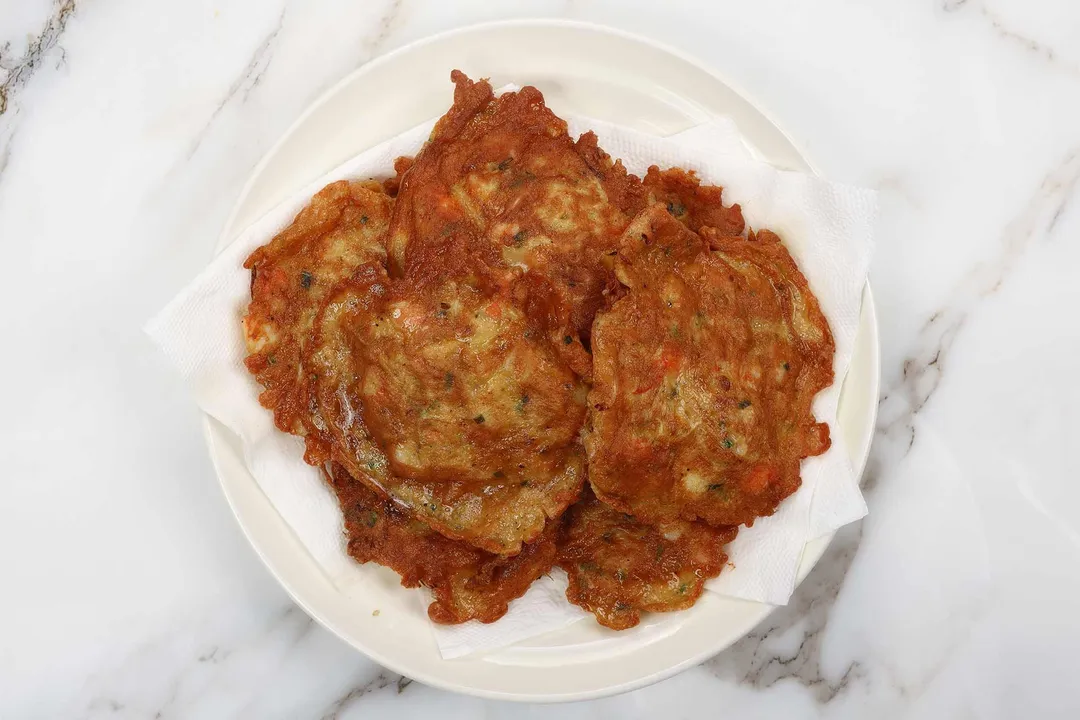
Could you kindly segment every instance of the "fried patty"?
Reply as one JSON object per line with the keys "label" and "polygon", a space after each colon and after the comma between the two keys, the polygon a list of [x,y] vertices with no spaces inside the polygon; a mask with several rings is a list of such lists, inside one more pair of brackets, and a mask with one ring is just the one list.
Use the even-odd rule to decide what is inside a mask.
{"label": "fried patty", "polygon": [[394,500],[441,533],[495,553],[510,555],[540,535],[549,519],[557,518],[577,497],[584,481],[584,453],[577,436],[585,414],[586,387],[553,351],[509,292],[463,278],[433,288],[407,280],[391,281],[382,266],[374,263],[361,267],[352,280],[340,286],[319,313],[307,362],[315,404],[333,441],[332,456],[359,479]]}
{"label": "fried patty", "polygon": [[600,624],[618,631],[638,625],[641,611],[659,612],[686,609],[693,605],[702,593],[705,581],[719,574],[728,560],[723,547],[734,539],[737,529],[733,527],[713,528],[704,523],[674,522],[661,531],[656,527],[643,524],[599,501],[590,491],[566,512],[558,538],[558,564],[568,573],[569,585],[566,594],[568,601],[593,613]]}
{"label": "fried patty", "polygon": [[612,264],[616,241],[630,219],[620,203],[611,202],[602,175],[568,135],[566,123],[549,111],[539,90],[529,87],[495,97],[488,81],[474,82],[455,70],[455,99],[451,110],[437,123],[431,138],[401,182],[390,233],[390,266],[392,275],[408,277],[455,272],[442,261],[442,246],[448,236],[462,237],[471,255],[491,268],[518,270],[515,277],[529,276],[533,314],[544,318],[548,337],[579,373],[587,377],[591,369],[586,350],[593,317],[604,302],[605,291],[615,286]]}
{"label": "fried patty", "polygon": [[309,435],[313,429],[302,361],[303,352],[318,308],[334,285],[351,274],[365,262],[385,262],[386,253],[384,243],[389,221],[391,201],[377,183],[340,181],[328,185],[317,193],[291,224],[265,245],[258,248],[245,260],[244,267],[251,270],[251,300],[242,323],[248,352],[245,364],[264,388],[259,398],[262,405],[273,411],[277,428],[298,435]]}
{"label": "fried patty", "polygon": [[555,557],[555,534],[558,523],[554,523],[540,536],[511,559],[488,553],[462,542],[449,539],[411,517],[393,502],[384,499],[350,476],[342,466],[334,464],[327,478],[336,493],[344,516],[349,554],[361,563],[374,562],[391,568],[401,576],[401,584],[406,587],[424,586],[432,591],[434,598],[428,609],[429,616],[435,623],[454,624],[474,620],[490,624],[506,614],[509,601],[524,595],[532,582],[551,570]]}
{"label": "fried patty", "polygon": [[717,526],[740,525],[774,512],[778,504],[800,486],[799,461],[829,448],[829,426],[816,422],[810,407],[815,394],[832,383],[833,341],[829,327],[802,274],[777,236],[767,231],[743,237],[721,235],[706,227],[701,230],[708,242],[675,219],[661,204],[637,217],[622,238],[616,272],[627,289],[625,296],[597,316],[593,331],[594,386],[590,394],[590,429],[586,437],[590,482],[601,500],[650,524],[700,519]]}

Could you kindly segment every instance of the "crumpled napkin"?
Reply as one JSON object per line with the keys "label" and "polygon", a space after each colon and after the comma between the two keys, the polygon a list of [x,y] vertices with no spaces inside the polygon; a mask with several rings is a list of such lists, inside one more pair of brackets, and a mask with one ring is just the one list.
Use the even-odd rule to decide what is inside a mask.
{"label": "crumpled napkin", "polygon": [[[417,153],[435,122],[430,121],[364,152],[299,191],[242,233],[145,328],[192,386],[198,405],[240,437],[247,465],[258,484],[337,587],[346,593],[357,592],[359,569],[345,552],[341,516],[333,495],[317,470],[302,462],[302,441],[275,430],[270,413],[258,404],[259,387],[243,366],[245,351],[239,324],[249,298],[249,273],[241,267],[247,255],[287,225],[317,190],[335,179],[389,176],[395,157]],[[815,415],[835,428],[840,388],[851,357],[873,242],[877,195],[871,191],[832,183],[810,175],[778,170],[757,159],[732,122],[724,117],[668,138],[657,138],[604,122],[567,116],[572,136],[591,129],[597,132],[602,147],[639,176],[652,164],[695,169],[705,182],[724,186],[726,203],[740,202],[749,226],[772,229],[782,237],[808,279],[830,323],[836,343],[836,383],[814,400]],[[776,514],[742,530],[729,549],[732,566],[706,585],[708,590],[734,597],[773,604],[785,604],[794,587],[797,568],[806,542],[862,517],[867,510],[838,431],[827,454],[802,462],[803,487],[781,505]],[[557,568],[511,605],[507,616],[490,625],[472,622],[457,626],[431,626],[443,657],[447,659],[501,647],[567,626],[587,615],[565,601],[566,576]]]}

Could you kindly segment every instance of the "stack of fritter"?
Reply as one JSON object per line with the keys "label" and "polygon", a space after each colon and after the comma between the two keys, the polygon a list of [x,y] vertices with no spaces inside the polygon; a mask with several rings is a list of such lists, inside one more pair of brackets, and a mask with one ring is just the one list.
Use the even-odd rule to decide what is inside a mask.
{"label": "stack of fritter", "polygon": [[812,397],[832,382],[833,339],[816,300],[778,237],[767,231],[745,233],[739,206],[724,207],[719,187],[702,186],[691,172],[653,168],[640,180],[603,152],[591,132],[574,141],[534,87],[495,97],[488,81],[473,82],[455,70],[455,101],[415,159],[400,158],[387,182],[335,182],[318,193],[288,228],[249,257],[252,300],[244,321],[248,367],[265,389],[260,398],[281,430],[306,438],[305,460],[322,469],[341,502],[351,556],[395,569],[406,586],[425,585],[435,594],[428,613],[435,622],[493,621],[556,563],[570,575],[569,601],[590,610],[604,626],[622,630],[638,623],[640,613],[690,607],[727,562],[724,550],[739,526],[771,512],[799,486],[799,461],[829,448],[828,428],[811,415]]}

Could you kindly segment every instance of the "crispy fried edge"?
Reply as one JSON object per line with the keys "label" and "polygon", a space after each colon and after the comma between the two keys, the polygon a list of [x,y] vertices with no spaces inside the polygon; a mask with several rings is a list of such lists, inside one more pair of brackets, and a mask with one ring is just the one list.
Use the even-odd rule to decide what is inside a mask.
{"label": "crispy fried edge", "polygon": [[349,554],[359,563],[374,562],[398,572],[403,587],[427,587],[434,597],[428,608],[429,619],[440,624],[457,624],[473,620],[491,624],[507,613],[509,602],[525,594],[533,582],[553,568],[556,553],[555,538],[558,522],[551,522],[540,537],[510,558],[485,552],[463,542],[444,537],[390,501],[381,498],[363,483],[355,479],[340,465],[333,463],[329,472],[324,468],[324,476],[336,495],[343,514]]}
{"label": "crispy fried edge", "polygon": [[[569,508],[562,521],[558,538],[558,554],[556,562],[567,574],[569,583],[566,593],[567,601],[594,614],[598,623],[613,630],[629,629],[639,624],[641,612],[665,612],[683,610],[693,606],[703,593],[706,580],[718,576],[729,561],[724,547],[735,539],[738,528],[729,526],[713,528],[703,523],[682,523],[683,533],[694,533],[693,541],[714,544],[716,554],[710,563],[703,565],[687,557],[694,549],[686,544],[692,540],[685,535],[675,540],[668,540],[658,528],[643,523],[599,501],[592,492],[588,492],[579,502]],[[664,565],[659,571],[677,577],[691,569],[695,577],[677,603],[656,603],[641,599],[647,588],[670,583],[670,579],[636,577],[635,592],[624,594],[605,592],[604,588],[625,586],[618,576],[622,569],[605,566],[598,562],[597,545],[607,542],[608,527],[628,532],[645,531],[645,537],[624,540],[639,549],[635,556],[645,568],[652,570]],[[582,535],[586,529],[579,524],[587,521],[591,514],[604,513],[605,530],[599,537]],[[596,576],[604,578],[604,585],[594,585]],[[673,566],[672,560],[677,554],[681,562]]]}

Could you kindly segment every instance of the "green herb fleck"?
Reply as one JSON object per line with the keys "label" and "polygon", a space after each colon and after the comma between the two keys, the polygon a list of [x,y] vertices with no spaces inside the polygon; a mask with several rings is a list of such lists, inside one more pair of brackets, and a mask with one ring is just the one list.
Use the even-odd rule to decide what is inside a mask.
{"label": "green herb fleck", "polygon": [[276,365],[276,358],[275,354],[271,353],[266,357],[268,362],[270,366]]}
{"label": "green herb fleck", "polygon": [[613,537],[614,533],[611,531],[607,531],[602,534],[601,538],[605,543],[609,543],[613,542]]}
{"label": "green herb fleck", "polygon": [[367,508],[361,515],[361,521],[367,528],[372,528],[378,523],[378,512]]}
{"label": "green herb fleck", "polygon": [[669,213],[676,217],[681,217],[686,213],[686,209],[684,205],[678,203],[670,202],[667,205],[667,209]]}
{"label": "green herb fleck", "polygon": [[677,591],[680,595],[686,593],[688,589],[688,587],[687,583],[681,583],[678,587]]}
{"label": "green herb fleck", "polygon": [[523,394],[519,399],[516,404],[516,408],[517,412],[522,413],[524,412],[525,408],[530,402],[530,398],[528,394]]}
{"label": "green herb fleck", "polygon": [[618,612],[622,612],[627,611],[632,609],[631,605],[621,600],[616,602],[614,606],[614,610]]}
{"label": "green herb fleck", "polygon": [[365,225],[367,224],[369,219],[367,215],[363,215],[360,220],[360,223]]}
{"label": "green herb fleck", "polygon": [[498,163],[497,168],[500,171],[505,171],[511,165],[513,158],[509,157]]}
{"label": "green herb fleck", "polygon": [[476,424],[483,424],[485,421],[485,417],[481,414],[477,415],[473,419]]}
{"label": "green herb fleck", "polygon": [[519,247],[523,244],[525,239],[527,235],[523,229],[513,235],[513,241],[515,246]]}
{"label": "green herb fleck", "polygon": [[710,491],[719,491],[724,489],[725,485],[722,483],[716,483],[708,485],[707,489]]}
{"label": "green herb fleck", "polygon": [[579,569],[584,572],[590,573],[594,573],[600,571],[598,566],[595,562],[587,561],[579,564]]}
{"label": "green herb fleck", "polygon": [[565,335],[567,336],[564,336],[563,341],[565,345],[569,345],[573,343],[573,337],[569,335]]}
{"label": "green herb fleck", "polygon": [[751,406],[751,401],[747,399],[738,402],[738,409],[745,409]]}
{"label": "green herb fleck", "polygon": [[783,369],[786,371],[790,370],[790,366],[788,362],[784,362],[782,365]]}
{"label": "green herb fleck", "polygon": [[447,372],[444,377],[444,386],[446,390],[450,391],[453,387],[455,379],[453,373]]}
{"label": "green herb fleck", "polygon": [[657,545],[655,555],[655,561],[659,561],[663,555],[665,550],[665,546],[661,543]]}
{"label": "green herb fleck", "polygon": [[615,578],[619,583],[623,583],[626,578],[626,573],[624,569],[621,568],[616,570],[615,574]]}
{"label": "green herb fleck", "polygon": [[314,279],[312,274],[308,271],[305,270],[301,272],[300,282],[302,287],[306,289],[312,285]]}
{"label": "green herb fleck", "polygon": [[722,445],[725,449],[729,449],[733,447],[734,441],[729,437],[722,440]]}

